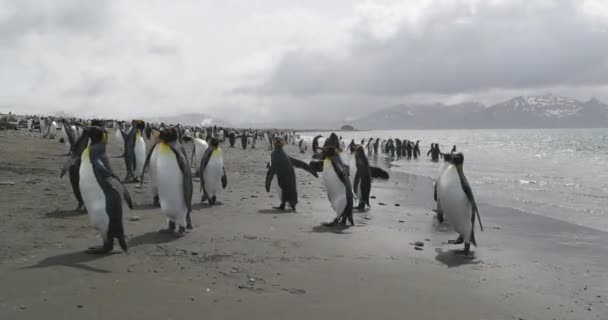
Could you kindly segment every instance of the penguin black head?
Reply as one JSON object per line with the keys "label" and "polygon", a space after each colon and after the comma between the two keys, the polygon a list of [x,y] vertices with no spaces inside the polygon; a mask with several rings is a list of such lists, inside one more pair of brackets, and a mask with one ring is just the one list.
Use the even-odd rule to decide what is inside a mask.
{"label": "penguin black head", "polygon": [[354,152],[356,156],[364,156],[365,154],[365,150],[363,146],[361,145],[357,145],[355,148]]}
{"label": "penguin black head", "polygon": [[215,148],[214,149],[218,147],[219,145],[219,140],[216,138],[211,138],[210,143],[209,143],[211,147]]}
{"label": "penguin black head", "polygon": [[142,120],[136,119],[138,120],[133,120],[132,125],[136,127],[137,129],[142,130],[145,128],[146,124],[143,120]]}
{"label": "penguin black head", "polygon": [[285,141],[281,138],[275,138],[274,140],[274,144],[275,148],[281,148],[285,145]]}
{"label": "penguin black head", "polygon": [[172,142],[177,140],[178,139],[178,135],[177,130],[175,127],[169,127],[160,131],[159,134],[158,139],[166,143]]}
{"label": "penguin black head", "polygon": [[462,153],[455,153],[451,155],[451,163],[455,165],[462,165],[464,161],[464,157]]}
{"label": "penguin black head", "polygon": [[90,126],[85,128],[91,141],[91,144],[107,143],[107,134],[104,128],[102,127],[94,126]]}
{"label": "penguin black head", "polygon": [[340,145],[340,141],[338,137],[335,133],[332,133],[329,138],[327,138],[325,142],[323,147],[325,148],[330,147],[339,148]]}

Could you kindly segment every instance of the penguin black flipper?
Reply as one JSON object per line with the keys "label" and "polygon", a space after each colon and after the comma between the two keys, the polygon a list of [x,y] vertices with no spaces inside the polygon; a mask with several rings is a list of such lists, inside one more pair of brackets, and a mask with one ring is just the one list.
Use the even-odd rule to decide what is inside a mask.
{"label": "penguin black flipper", "polygon": [[100,156],[92,162],[93,169],[96,177],[100,177],[104,179],[109,185],[121,195],[131,210],[133,207],[132,199],[128,191],[120,181],[120,179],[112,173],[106,158]]}
{"label": "penguin black flipper", "polygon": [[147,155],[145,160],[144,165],[142,172],[142,176],[140,178],[140,187],[143,185],[144,177],[146,170],[149,165],[151,158],[152,155],[158,143],[155,143],[149,151]]}
{"label": "penguin black flipper", "polygon": [[346,225],[347,219],[350,224],[354,226],[353,213],[352,215],[353,207],[353,190],[349,180],[347,172],[346,167],[343,163],[339,155],[334,155],[331,159],[332,166],[338,177],[345,186],[346,198],[347,202],[344,210],[338,218],[338,220]]}
{"label": "penguin black flipper", "polygon": [[188,210],[188,216],[191,211],[191,206],[193,190],[192,179],[192,174],[190,169],[190,165],[187,158],[185,151],[181,145],[176,142],[172,142],[168,144],[175,155],[180,169],[182,173],[183,181],[183,190],[185,203]]}
{"label": "penguin black flipper", "polygon": [[370,169],[371,177],[377,179],[389,179],[389,173],[384,170],[380,168],[371,166],[370,165]]}
{"label": "penguin black flipper", "polygon": [[62,178],[69,169],[71,167],[77,164],[80,160],[82,154],[88,145],[89,139],[88,131],[84,130],[82,134],[75,143],[71,145],[68,159],[65,164],[61,171],[60,178]]}
{"label": "penguin black flipper", "polygon": [[207,193],[205,189],[204,171],[210,160],[213,151],[213,147],[209,147],[205,152],[201,160],[199,171],[200,184],[201,188],[200,189],[204,192],[205,196]]}
{"label": "penguin black flipper", "polygon": [[298,159],[292,158],[294,157],[289,157],[290,160],[295,168],[298,168],[306,171],[313,175],[314,177],[318,178],[318,175],[316,171],[312,169],[309,165],[302,161]]}
{"label": "penguin black flipper", "polygon": [[224,190],[227,186],[228,180],[227,182],[227,177],[224,166],[222,169],[223,170],[223,174],[221,178],[222,187]]}
{"label": "penguin black flipper", "polygon": [[118,240],[121,247],[126,253],[127,249],[124,232],[123,223],[122,196],[131,209],[133,206],[130,195],[116,176],[112,172],[106,157],[102,154],[95,155],[91,150],[91,163],[93,172],[106,197],[106,212],[108,215],[109,221],[107,233],[107,243],[104,243],[104,248],[107,244],[109,250],[111,250],[114,237]]}
{"label": "penguin black flipper", "polygon": [[322,136],[323,135],[318,135],[314,137],[313,140],[312,146],[313,154],[315,154],[317,153],[317,149],[319,149],[319,146],[318,141]]}
{"label": "penguin black flipper", "polygon": [[472,206],[472,211],[471,220],[473,227],[475,223],[476,216],[479,222],[480,228],[483,232],[483,227],[478,209],[474,197],[472,190],[464,173],[461,166],[457,166],[457,170],[460,178],[460,180],[463,190],[465,193]]}
{"label": "penguin black flipper", "polygon": [[268,168],[265,181],[265,188],[267,192],[270,192],[270,189],[273,178],[276,172],[275,168],[273,166],[269,165]]}
{"label": "penguin black flipper", "polygon": [[312,170],[318,172],[323,172],[323,162],[321,161],[311,161],[310,163],[309,161],[309,166],[311,169]]}
{"label": "penguin black flipper", "polygon": [[70,147],[73,146],[76,141],[74,133],[71,129],[71,128],[68,124],[64,122],[63,127],[64,127],[65,135],[67,136]]}

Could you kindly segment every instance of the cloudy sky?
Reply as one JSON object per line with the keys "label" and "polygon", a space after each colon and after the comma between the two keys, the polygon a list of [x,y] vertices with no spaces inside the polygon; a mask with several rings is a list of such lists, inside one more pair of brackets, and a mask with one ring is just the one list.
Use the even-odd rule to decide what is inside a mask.
{"label": "cloudy sky", "polygon": [[586,100],[593,95],[608,102],[608,0],[406,0],[402,1],[316,0],[297,1],[279,0],[168,1],[162,0],[0,0],[0,110],[52,113],[59,110],[78,115],[123,117],[150,116],[187,112],[203,112],[237,123],[245,121],[262,122],[339,120],[353,118],[379,108],[406,102],[460,102],[470,100],[492,103],[518,95],[554,93]]}

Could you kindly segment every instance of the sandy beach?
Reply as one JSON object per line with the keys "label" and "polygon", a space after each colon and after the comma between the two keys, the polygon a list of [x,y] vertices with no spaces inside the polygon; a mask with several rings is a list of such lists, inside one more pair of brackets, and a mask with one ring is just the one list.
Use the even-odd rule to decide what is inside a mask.
{"label": "sandy beach", "polygon": [[[58,179],[65,159],[66,145],[23,131],[0,131],[0,319],[331,319],[552,319],[608,319],[608,233],[506,208],[494,207],[490,198],[479,202],[485,231],[476,233],[479,245],[472,260],[451,251],[460,248],[446,243],[457,236],[446,226],[439,226],[433,216],[432,181],[422,177],[392,172],[391,180],[374,182],[371,207],[368,213],[355,213],[356,226],[339,233],[319,225],[335,217],[320,181],[303,171],[297,171],[300,200],[297,213],[284,213],[270,209],[278,204],[277,194],[265,192],[263,183],[270,154],[261,144],[254,150],[224,147],[228,186],[218,198],[222,205],[211,207],[200,203],[201,193],[196,180],[192,215],[194,229],[180,239],[157,233],[166,223],[158,208],[153,207],[149,185],[126,184],[136,205],[124,218],[130,253],[118,252],[105,256],[86,255],[83,250],[101,242],[85,213],[72,211],[76,206],[68,178]],[[125,167],[122,159],[111,158],[115,174],[124,178]],[[307,162],[312,154],[301,155],[295,146],[287,146],[286,152]],[[113,157],[122,154],[119,147],[112,138],[107,152]],[[379,157],[369,161],[385,168],[389,163]],[[424,242],[423,250],[416,250],[412,243]]]}

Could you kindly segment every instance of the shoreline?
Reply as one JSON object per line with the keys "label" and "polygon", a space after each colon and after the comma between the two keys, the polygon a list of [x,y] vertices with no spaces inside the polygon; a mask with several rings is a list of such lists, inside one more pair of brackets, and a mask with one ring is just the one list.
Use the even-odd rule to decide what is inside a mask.
{"label": "shoreline", "polygon": [[[465,259],[451,251],[460,247],[444,244],[456,234],[435,222],[430,180],[418,176],[392,172],[390,180],[373,183],[372,209],[365,214],[355,213],[356,226],[338,233],[318,225],[334,216],[319,179],[297,170],[300,201],[297,214],[278,212],[269,208],[276,205],[276,194],[265,192],[262,183],[270,153],[262,147],[246,151],[224,147],[229,186],[218,198],[224,205],[210,208],[199,204],[200,194],[195,182],[192,215],[195,229],[180,239],[167,238],[156,233],[165,223],[159,209],[152,208],[148,182],[141,190],[131,183],[126,185],[136,204],[136,209],[124,215],[129,247],[129,254],[118,253],[104,257],[92,257],[81,252],[89,245],[96,245],[99,239],[89,225],[87,216],[71,211],[75,204],[67,178],[57,179],[63,161],[64,145],[26,133],[22,138],[0,132],[0,148],[11,151],[0,158],[0,181],[12,181],[15,185],[0,185],[0,241],[10,244],[0,250],[0,319],[28,319],[44,317],[49,319],[82,318],[99,319],[131,317],[157,319],[199,317],[218,319],[247,317],[251,319],[286,318],[303,319],[332,317],[402,319],[404,314],[417,319],[601,319],[608,311],[608,263],[608,234],[549,218],[479,203],[486,232],[477,232],[480,247],[475,249],[475,260]],[[112,157],[111,164],[119,177],[124,175],[124,162]],[[311,154],[301,155],[295,146],[288,146],[287,153],[308,161]],[[112,138],[109,156],[120,154]],[[417,251],[410,243],[424,241],[423,251]]]}

